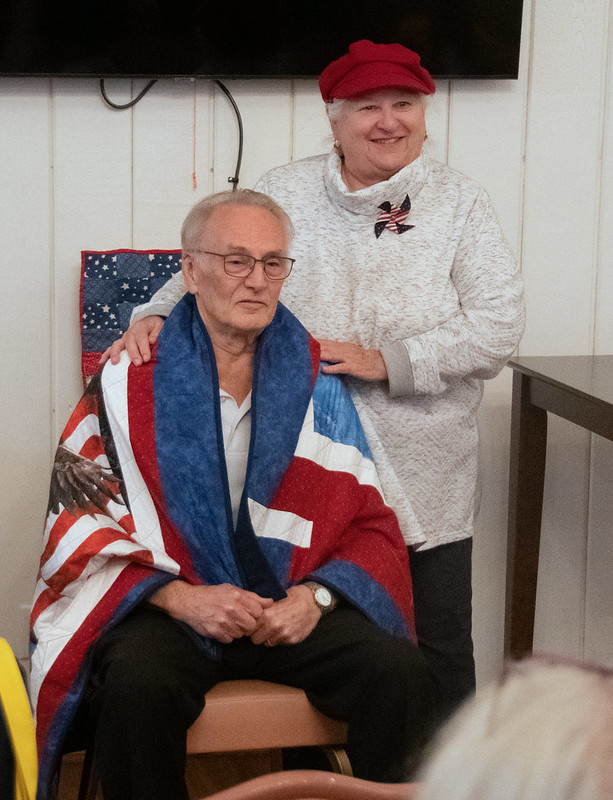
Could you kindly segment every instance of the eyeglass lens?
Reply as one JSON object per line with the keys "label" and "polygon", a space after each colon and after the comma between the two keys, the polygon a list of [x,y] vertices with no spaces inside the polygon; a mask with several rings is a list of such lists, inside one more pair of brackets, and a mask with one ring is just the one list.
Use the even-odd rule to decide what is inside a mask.
{"label": "eyeglass lens", "polygon": [[[253,270],[258,260],[251,256],[239,254],[231,254],[224,257],[224,267],[227,274],[237,277],[245,277]],[[272,279],[281,279],[287,277],[291,270],[293,261],[289,258],[272,256],[265,259],[261,260],[266,275]]]}

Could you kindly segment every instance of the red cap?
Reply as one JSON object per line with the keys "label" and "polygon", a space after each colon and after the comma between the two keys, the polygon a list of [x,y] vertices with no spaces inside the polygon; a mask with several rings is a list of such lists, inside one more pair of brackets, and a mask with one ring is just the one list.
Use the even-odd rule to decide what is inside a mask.
{"label": "red cap", "polygon": [[435,85],[428,71],[420,65],[420,55],[399,44],[376,44],[368,40],[361,40],[350,45],[348,53],[328,65],[323,71],[319,79],[320,90],[324,101],[328,103],[335,99],[344,99],[375,90],[386,88],[402,88],[428,95],[435,93]]}

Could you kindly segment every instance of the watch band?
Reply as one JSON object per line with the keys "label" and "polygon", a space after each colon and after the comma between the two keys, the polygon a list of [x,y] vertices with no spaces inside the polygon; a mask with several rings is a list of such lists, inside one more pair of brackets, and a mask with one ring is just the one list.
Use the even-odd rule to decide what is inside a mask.
{"label": "watch band", "polygon": [[304,585],[311,589],[315,603],[321,611],[322,615],[328,613],[334,609],[337,603],[337,601],[333,593],[326,587],[314,581],[305,581]]}

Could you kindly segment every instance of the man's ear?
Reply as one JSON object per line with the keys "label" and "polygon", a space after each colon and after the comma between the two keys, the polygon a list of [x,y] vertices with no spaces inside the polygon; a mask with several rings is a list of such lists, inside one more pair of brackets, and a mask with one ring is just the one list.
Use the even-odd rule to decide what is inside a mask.
{"label": "man's ear", "polygon": [[188,292],[195,294],[197,288],[194,276],[194,271],[196,268],[195,262],[193,256],[186,254],[182,254],[181,260],[182,266],[183,279]]}

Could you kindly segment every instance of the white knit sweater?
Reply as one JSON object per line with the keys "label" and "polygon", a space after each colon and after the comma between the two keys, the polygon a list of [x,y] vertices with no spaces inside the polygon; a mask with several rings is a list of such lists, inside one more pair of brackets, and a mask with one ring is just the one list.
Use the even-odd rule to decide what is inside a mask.
{"label": "white knit sweater", "polygon": [[[297,262],[280,298],[297,315],[314,336],[355,342],[382,350],[389,376],[389,384],[347,379],[371,445],[388,503],[396,510],[407,543],[425,549],[472,535],[477,479],[478,441],[476,413],[482,394],[482,379],[495,377],[518,344],[524,325],[522,286],[514,258],[506,244],[485,191],[469,178],[423,155],[388,180],[351,193],[341,179],[338,157],[334,153],[309,158],[269,171],[255,187],[271,196],[287,210],[297,230],[291,251]],[[407,193],[413,205],[406,223],[415,226],[400,235],[385,229],[378,239],[373,232],[381,202],[401,203]],[[132,320],[154,313],[166,316],[185,290],[180,275],[157,293],[149,304],[138,309]]]}

